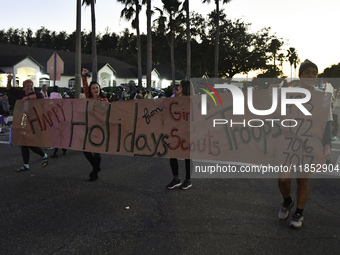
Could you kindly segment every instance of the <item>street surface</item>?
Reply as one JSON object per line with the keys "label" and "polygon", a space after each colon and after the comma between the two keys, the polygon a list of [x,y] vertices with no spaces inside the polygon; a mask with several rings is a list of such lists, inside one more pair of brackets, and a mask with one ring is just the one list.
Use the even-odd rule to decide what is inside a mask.
{"label": "street surface", "polygon": [[[47,167],[41,168],[41,158],[37,155],[31,152],[30,171],[17,173],[15,169],[23,164],[19,147],[10,147],[6,142],[7,134],[0,134],[0,254],[173,254],[339,254],[340,246],[340,179],[311,179],[310,184],[310,196],[304,213],[305,221],[302,229],[294,230],[288,227],[289,220],[284,222],[278,220],[277,216],[282,199],[277,186],[277,179],[192,179],[193,187],[185,191],[178,189],[169,191],[164,187],[172,180],[169,159],[130,157],[102,155],[102,170],[97,181],[90,184],[87,180],[91,169],[82,152],[70,151],[63,157],[60,149],[58,159],[50,159]],[[184,179],[184,161],[180,160],[180,178]],[[295,200],[296,183],[292,181],[292,196]],[[45,149],[49,156],[54,152]]]}

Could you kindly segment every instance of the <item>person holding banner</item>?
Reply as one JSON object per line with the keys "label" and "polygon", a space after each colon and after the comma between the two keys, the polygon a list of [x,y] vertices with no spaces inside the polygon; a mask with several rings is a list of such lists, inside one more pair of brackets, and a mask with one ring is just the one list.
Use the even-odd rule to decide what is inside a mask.
{"label": "person holding banner", "polygon": [[[304,218],[303,217],[303,212],[308,199],[309,193],[309,184],[307,176],[300,176],[298,175],[296,180],[297,182],[297,207],[292,219],[289,224],[290,227],[295,228],[299,228],[302,226]],[[300,66],[299,70],[300,86],[302,88],[308,89],[310,91],[323,91],[318,89],[314,87],[317,83],[318,66],[312,62],[306,59]],[[289,216],[290,211],[294,204],[294,202],[290,195],[291,187],[291,173],[287,176],[281,173],[280,178],[278,183],[279,189],[282,195],[284,200],[281,208],[279,212],[278,216],[280,220],[286,220]],[[332,137],[331,134],[331,127],[332,123],[331,108],[328,117],[329,115],[323,137],[323,156],[325,160],[329,158],[330,154]]]}
{"label": "person holding banner", "polygon": [[[190,178],[191,174],[191,166],[192,162],[191,159],[185,159],[185,163],[186,177],[185,181],[182,184],[179,178],[178,170],[179,168],[178,163],[178,159],[176,158],[170,158],[170,165],[172,170],[173,178],[173,179],[166,187],[171,190],[179,186],[183,189],[185,190],[193,186],[192,185]],[[194,90],[193,85],[190,80],[181,80],[180,84],[177,91],[176,97],[181,96],[189,96],[194,94]]]}
{"label": "person holding banner", "polygon": [[[11,82],[13,78],[13,76],[9,74],[7,77],[8,81],[7,86],[7,90],[13,95],[14,95],[17,100],[21,100],[20,99],[24,102],[26,102],[31,99],[43,98],[42,94],[39,92],[34,92],[33,89],[33,81],[31,80],[25,80],[23,83],[24,90],[20,90],[11,86]],[[30,170],[29,164],[30,154],[30,150],[39,155],[42,157],[42,167],[43,167],[47,166],[48,162],[48,157],[46,153],[39,147],[25,146],[21,146],[21,151],[23,159],[23,166],[17,169],[17,172],[20,172]]]}
{"label": "person holding banner", "polygon": [[[54,86],[53,88],[53,92],[50,93],[50,99],[62,99],[62,97],[59,93],[58,90],[59,92],[59,88],[58,86]],[[54,148],[54,152],[52,156],[50,157],[53,158],[58,158],[58,153],[59,149],[58,148]],[[62,147],[63,155],[65,155],[67,150],[63,148]]]}
{"label": "person holding banner", "polygon": [[[82,76],[83,88],[85,96],[90,99],[108,102],[108,99],[104,96],[98,83],[94,81],[91,82],[89,86],[88,87],[87,77],[89,70],[83,68],[82,72]],[[87,160],[89,161],[93,168],[92,172],[89,175],[90,178],[89,181],[92,182],[98,179],[98,172],[100,171],[101,155],[98,153],[87,152],[83,152]]]}

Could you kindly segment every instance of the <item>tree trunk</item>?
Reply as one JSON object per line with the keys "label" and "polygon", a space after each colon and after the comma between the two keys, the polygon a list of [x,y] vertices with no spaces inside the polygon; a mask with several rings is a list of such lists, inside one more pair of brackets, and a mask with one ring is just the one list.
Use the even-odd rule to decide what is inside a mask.
{"label": "tree trunk", "polygon": [[172,78],[172,85],[174,88],[175,84],[175,78],[176,80],[175,73],[175,64],[174,47],[174,39],[173,26],[172,13],[170,13],[170,34],[171,38],[170,45],[171,62]]}
{"label": "tree trunk", "polygon": [[293,65],[291,63],[291,82],[293,78],[292,75]]}
{"label": "tree trunk", "polygon": [[152,45],[151,26],[151,0],[147,0],[147,66],[146,70],[147,82],[147,89],[151,95],[151,80],[152,62]]}
{"label": "tree trunk", "polygon": [[219,21],[219,0],[215,0],[216,4],[216,16],[215,20],[216,28],[215,45],[215,60],[214,77],[217,78],[218,78],[218,72],[219,48],[219,36],[220,32]]}
{"label": "tree trunk", "polygon": [[190,21],[189,4],[189,0],[186,0],[185,5],[186,3],[186,28],[187,46],[187,68],[186,73],[187,79],[190,79],[191,77],[191,42],[190,25]]}
{"label": "tree trunk", "polygon": [[[76,36],[75,55],[75,98],[79,98],[79,97],[81,90],[81,0],[77,0],[77,4],[76,31]],[[15,81],[15,77],[14,76],[14,81]],[[15,82],[14,83],[15,86]]]}
{"label": "tree trunk", "polygon": [[137,42],[137,55],[138,73],[138,87],[141,88],[142,88],[142,65],[141,48],[141,41],[139,23],[139,11],[140,13],[139,6],[139,1],[137,0],[135,1],[136,7],[136,24]]}
{"label": "tree trunk", "polygon": [[97,72],[97,59],[96,40],[96,27],[95,8],[95,0],[92,0],[91,3],[91,15],[92,33],[92,81],[94,81],[99,82]]}

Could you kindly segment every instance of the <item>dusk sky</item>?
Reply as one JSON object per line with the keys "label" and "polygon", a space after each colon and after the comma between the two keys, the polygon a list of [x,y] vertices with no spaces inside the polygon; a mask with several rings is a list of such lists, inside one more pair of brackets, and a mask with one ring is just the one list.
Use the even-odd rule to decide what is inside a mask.
{"label": "dusk sky", "polygon": [[[321,73],[327,67],[340,62],[340,57],[338,28],[339,22],[340,1],[328,0],[319,1],[313,0],[232,0],[229,4],[223,5],[221,0],[221,8],[225,9],[228,18],[233,20],[239,18],[246,22],[251,23],[251,31],[255,32],[265,27],[271,27],[272,33],[276,33],[277,37],[282,38],[287,42],[284,48],[295,47],[301,60],[309,59],[317,64]],[[76,0],[43,1],[39,0],[15,0],[6,2],[6,11],[2,12],[2,25],[0,29],[19,28],[36,30],[43,26],[52,31],[65,31],[72,34],[76,27]],[[123,8],[122,4],[114,0],[97,0],[96,11],[97,33],[105,33],[106,27],[111,32],[119,33],[127,27],[132,32],[131,23],[120,17],[120,13]],[[203,4],[201,0],[190,0],[190,8],[206,17],[215,7],[214,0],[209,4]],[[89,31],[91,27],[90,14],[90,7],[82,6],[82,29]],[[145,6],[141,18],[142,32],[146,32]],[[161,0],[152,0],[152,6],[161,7]],[[286,75],[290,76],[289,64],[285,69]]]}

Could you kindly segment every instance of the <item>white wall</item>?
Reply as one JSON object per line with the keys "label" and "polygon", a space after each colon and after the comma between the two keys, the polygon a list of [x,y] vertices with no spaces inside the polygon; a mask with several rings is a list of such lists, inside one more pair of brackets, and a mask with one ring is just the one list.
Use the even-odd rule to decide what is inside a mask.
{"label": "white wall", "polygon": [[33,61],[29,58],[26,58],[20,62],[16,65],[14,67],[13,74],[14,78],[19,79],[19,86],[22,87],[22,83],[27,79],[29,79],[33,80],[34,84],[34,86],[39,86],[39,76],[36,74],[40,73],[40,66],[38,65]]}
{"label": "white wall", "polygon": [[13,67],[1,67],[1,69],[6,73],[0,74],[0,87],[7,87],[7,73],[13,73]]}
{"label": "white wall", "polygon": [[115,79],[115,75],[111,68],[108,67],[108,65],[106,65],[98,71],[99,85],[100,83],[101,87],[107,87],[111,86],[112,88],[112,84]]}

